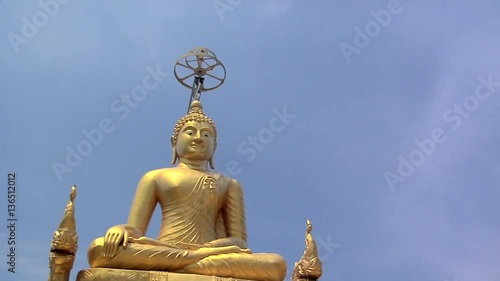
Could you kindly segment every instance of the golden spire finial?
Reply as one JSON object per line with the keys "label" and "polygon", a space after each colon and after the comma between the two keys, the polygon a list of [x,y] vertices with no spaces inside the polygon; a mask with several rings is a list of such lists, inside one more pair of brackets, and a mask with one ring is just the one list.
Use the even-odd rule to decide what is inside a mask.
{"label": "golden spire finial", "polygon": [[75,211],[74,202],[74,201],[76,197],[76,186],[74,185],[71,190],[70,195],[70,200],[69,200],[65,209],[64,215],[59,225],[59,230],[67,230],[76,231]]}
{"label": "golden spire finial", "polygon": [[316,280],[320,278],[322,274],[322,264],[319,258],[318,251],[316,244],[313,238],[311,233],[313,228],[310,220],[308,218],[307,222],[306,233],[305,238],[306,248],[302,257],[300,261],[295,263],[295,268],[292,275],[292,280],[297,281],[303,281]]}
{"label": "golden spire finial", "polygon": [[309,219],[307,219],[306,223],[306,225],[307,223],[306,234],[310,234],[312,231],[312,224]]}
{"label": "golden spire finial", "polygon": [[198,100],[196,100],[192,102],[190,106],[190,110],[189,110],[188,114],[204,114],[203,111],[203,107],[200,101]]}
{"label": "golden spire finial", "polygon": [[76,230],[75,210],[74,203],[76,196],[76,186],[73,186],[70,193],[70,198],[68,202],[62,219],[57,230],[54,233],[51,245],[51,250],[49,256],[49,266],[50,270],[49,281],[68,281],[69,279],[70,272],[73,266],[74,260],[78,246],[78,236]]}

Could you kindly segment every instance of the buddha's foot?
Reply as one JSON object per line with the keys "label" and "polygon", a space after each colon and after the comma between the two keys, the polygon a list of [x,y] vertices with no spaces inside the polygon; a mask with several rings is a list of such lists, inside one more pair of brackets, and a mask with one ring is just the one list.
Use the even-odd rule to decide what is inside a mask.
{"label": "buddha's foot", "polygon": [[139,270],[175,271],[209,256],[226,253],[241,253],[242,249],[236,246],[216,248],[202,248],[194,250],[174,248],[162,245],[155,245],[136,243],[130,243],[125,247],[121,247],[113,257],[104,257],[104,238],[95,239],[89,248],[88,253],[88,259],[89,263],[92,268],[102,267],[109,268],[117,268]]}
{"label": "buddha's foot", "polygon": [[274,281],[283,281],[286,275],[286,262],[282,257],[276,254],[244,254],[240,253],[233,253],[210,256],[183,268],[181,272],[188,273],[206,275],[211,275],[223,277],[228,277],[251,280]]}
{"label": "buddha's foot", "polygon": [[208,247],[201,248],[196,251],[202,256],[206,257],[214,255],[226,254],[235,253],[250,253],[252,252],[248,249],[243,249],[237,246],[226,246],[222,247],[216,247],[212,248]]}

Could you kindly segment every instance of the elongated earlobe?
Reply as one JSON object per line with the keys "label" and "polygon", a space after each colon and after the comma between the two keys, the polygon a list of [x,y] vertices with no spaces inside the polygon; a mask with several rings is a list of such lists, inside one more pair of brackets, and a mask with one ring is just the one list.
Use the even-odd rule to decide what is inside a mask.
{"label": "elongated earlobe", "polygon": [[175,138],[171,137],[171,142],[173,154],[172,158],[171,165],[175,165],[176,164],[178,159],[178,155],[177,155],[174,143],[174,139]]}
{"label": "elongated earlobe", "polygon": [[171,165],[175,165],[177,163],[178,157],[178,156],[175,149],[173,149],[173,155],[171,163]]}
{"label": "elongated earlobe", "polygon": [[215,169],[213,162],[213,155],[209,160],[209,164],[211,169]]}

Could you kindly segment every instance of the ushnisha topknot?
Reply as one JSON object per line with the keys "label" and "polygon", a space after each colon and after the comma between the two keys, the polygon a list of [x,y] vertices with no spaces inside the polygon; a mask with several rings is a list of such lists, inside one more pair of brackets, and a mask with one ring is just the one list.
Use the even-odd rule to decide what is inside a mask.
{"label": "ushnisha topknot", "polygon": [[189,111],[186,115],[179,119],[176,124],[174,130],[172,137],[172,146],[175,147],[181,129],[186,123],[190,121],[203,122],[210,124],[213,130],[214,134],[214,149],[217,144],[217,133],[216,126],[212,119],[205,115],[203,111],[203,107],[200,101],[196,100],[191,103]]}

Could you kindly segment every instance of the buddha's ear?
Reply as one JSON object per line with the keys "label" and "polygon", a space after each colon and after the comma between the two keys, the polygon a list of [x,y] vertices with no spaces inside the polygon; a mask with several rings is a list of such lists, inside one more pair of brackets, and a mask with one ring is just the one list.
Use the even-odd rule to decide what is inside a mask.
{"label": "buddha's ear", "polygon": [[215,169],[213,162],[213,154],[208,161],[211,169]]}
{"label": "buddha's ear", "polygon": [[171,164],[171,165],[175,165],[178,159],[178,157],[174,144],[174,139],[175,138],[171,137],[172,152],[173,154]]}
{"label": "buddha's ear", "polygon": [[208,161],[211,169],[215,169],[213,162],[213,158],[215,154],[216,149],[216,145],[215,143],[212,155]]}
{"label": "buddha's ear", "polygon": [[176,151],[174,147],[173,152],[173,156],[172,158],[171,165],[175,165],[178,159],[178,156]]}

